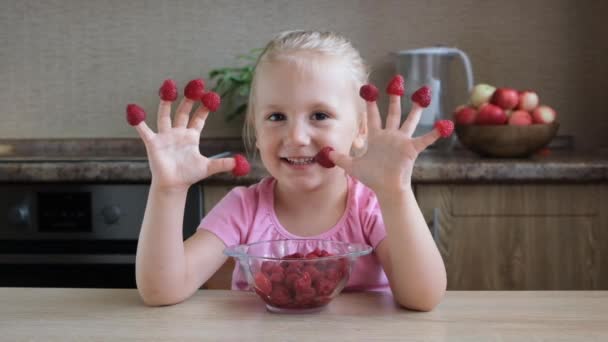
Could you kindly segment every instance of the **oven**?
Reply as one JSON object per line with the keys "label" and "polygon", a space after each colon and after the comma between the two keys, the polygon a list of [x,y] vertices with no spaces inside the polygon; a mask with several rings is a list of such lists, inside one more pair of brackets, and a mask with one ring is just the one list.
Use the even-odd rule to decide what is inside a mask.
{"label": "oven", "polygon": [[[0,184],[0,286],[41,287],[135,288],[135,260],[136,248],[149,190],[149,184],[49,183],[25,183],[21,184]],[[199,186],[192,186],[188,192],[183,223],[184,239],[193,234],[202,217],[202,191]]]}

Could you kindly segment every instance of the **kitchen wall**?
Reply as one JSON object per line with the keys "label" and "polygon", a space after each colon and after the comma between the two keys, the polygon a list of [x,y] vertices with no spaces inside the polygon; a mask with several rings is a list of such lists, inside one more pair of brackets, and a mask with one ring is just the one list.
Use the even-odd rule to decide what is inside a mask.
{"label": "kitchen wall", "polygon": [[[135,131],[124,122],[125,103],[135,102],[144,106],[150,115],[148,122],[153,128],[158,87],[164,78],[173,77],[182,85],[192,78],[205,77],[210,69],[230,65],[236,55],[261,46],[277,32],[285,29],[308,28],[336,30],[349,37],[373,68],[372,81],[383,85],[394,71],[390,51],[440,44],[456,46],[466,51],[471,57],[476,82],[538,90],[542,100],[556,108],[562,125],[560,134],[573,135],[579,147],[608,146],[608,97],[604,94],[608,88],[608,26],[604,24],[608,13],[608,1],[545,0],[478,1],[470,0],[446,1],[433,0],[417,1],[283,1],[257,0],[197,1],[193,0],[167,1],[16,1],[0,0],[0,138],[136,137]],[[240,122],[226,124],[220,113],[211,117],[203,135],[209,137],[240,136]]]}

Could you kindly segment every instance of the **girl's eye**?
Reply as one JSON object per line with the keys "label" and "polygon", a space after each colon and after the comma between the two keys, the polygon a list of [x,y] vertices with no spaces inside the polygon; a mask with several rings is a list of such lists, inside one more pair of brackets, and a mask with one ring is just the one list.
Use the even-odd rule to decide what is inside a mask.
{"label": "girl's eye", "polygon": [[285,119],[285,115],[282,113],[273,113],[269,115],[268,118],[269,121],[280,121]]}
{"label": "girl's eye", "polygon": [[324,120],[329,118],[329,115],[325,113],[321,112],[315,112],[312,117],[313,117],[314,120]]}

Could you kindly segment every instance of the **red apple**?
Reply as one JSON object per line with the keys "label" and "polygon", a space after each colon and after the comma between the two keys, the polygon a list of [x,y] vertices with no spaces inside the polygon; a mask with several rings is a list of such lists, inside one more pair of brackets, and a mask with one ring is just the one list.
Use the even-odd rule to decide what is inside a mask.
{"label": "red apple", "polygon": [[539,102],[539,98],[536,92],[530,91],[524,91],[519,94],[519,101],[517,107],[517,109],[521,109],[526,111],[531,112],[538,106]]}
{"label": "red apple", "polygon": [[489,102],[500,107],[503,109],[512,109],[516,107],[519,102],[519,95],[516,89],[508,88],[498,88],[494,93]]}
{"label": "red apple", "polygon": [[524,126],[530,125],[532,122],[532,118],[530,114],[526,111],[524,110],[518,110],[513,112],[509,118],[508,123],[509,125]]}
{"label": "red apple", "polygon": [[454,121],[458,124],[465,125],[469,125],[475,123],[475,120],[477,115],[477,111],[475,108],[466,106],[462,106],[457,108],[454,114]]}
{"label": "red apple", "polygon": [[507,120],[507,117],[504,110],[496,105],[490,104],[484,104],[479,110],[478,114],[476,118],[476,124],[483,125],[496,125],[505,124]]}
{"label": "red apple", "polygon": [[532,117],[534,123],[544,124],[555,122],[556,114],[555,110],[550,107],[545,105],[542,105],[533,110]]}
{"label": "red apple", "polygon": [[489,102],[490,99],[493,93],[495,92],[496,88],[490,85],[481,83],[476,85],[471,91],[471,95],[470,102],[474,107],[479,108],[485,103]]}

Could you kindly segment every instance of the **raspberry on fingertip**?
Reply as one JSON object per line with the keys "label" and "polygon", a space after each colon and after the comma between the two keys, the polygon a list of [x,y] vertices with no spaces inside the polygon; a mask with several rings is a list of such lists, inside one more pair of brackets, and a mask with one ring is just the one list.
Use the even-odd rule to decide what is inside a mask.
{"label": "raspberry on fingertip", "polygon": [[335,149],[331,148],[333,147],[327,146],[323,148],[315,155],[314,159],[317,163],[326,168],[333,168],[335,165],[333,161],[329,158],[329,153]]}
{"label": "raspberry on fingertip", "polygon": [[403,95],[405,91],[405,83],[404,79],[401,75],[397,74],[392,78],[387,87],[386,92],[391,95],[403,96]]}
{"label": "raspberry on fingertip", "polygon": [[372,84],[366,84],[362,86],[361,87],[359,93],[360,97],[364,99],[365,101],[369,102],[373,102],[377,100],[378,96],[378,89]]}
{"label": "raspberry on fingertip", "polygon": [[441,137],[445,138],[449,137],[452,133],[454,129],[454,123],[450,120],[440,120],[435,122],[434,126],[435,130],[436,128],[441,136]]}
{"label": "raspberry on fingertip", "polygon": [[202,79],[195,79],[190,81],[187,85],[184,90],[184,93],[185,97],[191,100],[195,101],[200,100],[204,92],[204,87],[205,87],[204,83]]}
{"label": "raspberry on fingertip", "polygon": [[242,155],[241,154],[238,154],[234,155],[235,165],[235,166],[232,171],[233,176],[243,176],[248,174],[250,170],[250,165],[246,158]]}
{"label": "raspberry on fingertip", "polygon": [[127,121],[131,126],[135,126],[145,120],[146,116],[144,109],[136,104],[128,104],[126,108],[126,117]]}
{"label": "raspberry on fingertip", "polygon": [[205,92],[202,97],[201,100],[204,106],[211,112],[216,112],[219,107],[221,103],[221,100],[220,95],[214,92]]}
{"label": "raspberry on fingertip", "polygon": [[428,86],[424,86],[414,92],[411,97],[411,100],[419,105],[424,108],[428,107],[431,102],[431,90]]}
{"label": "raspberry on fingertip", "polygon": [[177,86],[174,80],[170,79],[166,79],[163,83],[159,89],[159,96],[162,100],[172,102],[176,100],[178,96],[178,93]]}

